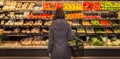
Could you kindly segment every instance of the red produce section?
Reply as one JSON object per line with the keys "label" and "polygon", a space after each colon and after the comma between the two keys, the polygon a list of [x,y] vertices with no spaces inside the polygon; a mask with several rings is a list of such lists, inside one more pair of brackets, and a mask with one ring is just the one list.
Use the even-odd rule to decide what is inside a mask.
{"label": "red produce section", "polygon": [[53,19],[53,15],[51,14],[41,14],[37,15],[33,14],[30,14],[29,13],[28,18],[39,19]]}
{"label": "red produce section", "polygon": [[47,3],[43,3],[43,10],[56,10],[56,8],[63,8],[62,5],[62,3],[56,2],[58,3],[54,3],[46,2]]}
{"label": "red produce section", "polygon": [[101,10],[101,2],[83,2],[83,10]]}
{"label": "red produce section", "polygon": [[101,16],[97,15],[93,15],[95,16],[84,16],[84,18],[101,18]]}
{"label": "red produce section", "polygon": [[101,25],[104,26],[111,26],[108,20],[100,20]]}

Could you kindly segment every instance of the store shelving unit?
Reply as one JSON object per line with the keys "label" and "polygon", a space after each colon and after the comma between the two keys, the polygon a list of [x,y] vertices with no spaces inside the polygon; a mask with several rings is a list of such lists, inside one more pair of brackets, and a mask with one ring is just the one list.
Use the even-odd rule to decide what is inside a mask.
{"label": "store shelving unit", "polygon": [[[48,17],[45,18],[45,16],[40,18],[39,17],[35,17],[35,15],[39,16],[37,15],[44,13],[42,14],[46,13],[44,14],[49,14],[53,15],[54,14],[54,10],[40,10],[39,11],[40,7],[43,7],[43,4],[44,2],[57,3],[57,1],[29,1],[29,2],[33,2],[37,4],[33,7],[37,7],[39,8],[36,12],[36,10],[21,10],[23,9],[19,10],[1,10],[0,13],[0,22],[4,21],[4,24],[0,24],[0,27],[5,30],[11,30],[11,32],[9,33],[5,33],[3,32],[1,36],[4,35],[7,37],[12,37],[16,38],[16,40],[21,38],[22,39],[23,37],[27,38],[25,37],[41,36],[43,40],[43,41],[48,39],[49,38],[48,33],[49,35],[49,25],[50,23],[46,25],[44,24],[47,22],[49,22],[53,20]],[[68,9],[70,10],[64,10],[65,14],[79,13],[83,13],[84,16],[79,18],[74,18],[76,17],[70,18],[66,18],[67,21],[71,21],[72,22],[71,29],[75,31],[75,35],[77,33],[79,36],[79,38],[84,37],[85,37],[85,38],[82,38],[83,39],[82,40],[86,41],[86,38],[86,36],[92,37],[93,36],[107,36],[112,37],[116,36],[119,37],[120,33],[120,32],[116,33],[113,29],[118,28],[119,30],[120,26],[119,22],[115,25],[114,25],[110,23],[116,21],[114,22],[120,21],[120,18],[116,17],[111,18],[111,17],[107,16],[109,17],[102,17],[103,13],[105,14],[107,13],[109,15],[111,11],[116,12],[120,12],[119,10],[83,10],[85,9],[77,10],[72,10]],[[10,46],[2,46],[0,43],[0,49],[45,49],[45,50],[47,49],[47,45],[45,46],[39,45],[41,46],[35,46],[33,45],[34,46],[29,45],[31,46],[21,46],[23,45],[15,46],[16,45]],[[91,46],[84,46],[85,50],[92,49],[90,50],[99,49],[120,49],[120,46],[99,46],[93,45]],[[91,24],[92,19],[93,20],[98,20],[100,22],[102,20],[106,20],[108,21],[110,25],[109,26],[105,25],[106,26],[99,24],[101,25],[95,25]],[[29,29],[30,32],[34,27],[37,28],[39,28],[39,33],[21,33],[22,29]],[[23,20],[23,24],[21,25],[13,25],[15,24],[9,25],[10,24],[6,25],[5,25],[9,20],[13,20],[13,23],[15,23],[17,19],[19,22],[19,20]],[[61,1],[59,2],[64,4],[66,3],[70,4],[68,3],[77,3],[81,4],[82,7],[83,5],[83,3],[87,1],[85,1]],[[103,33],[98,33],[94,30],[96,29],[100,29],[98,28],[107,29],[111,29],[112,33],[104,32],[103,30]],[[34,17],[31,18],[27,17],[18,17],[15,15],[24,15],[25,12],[33,14],[35,14]],[[15,17],[10,17],[4,18],[6,17],[1,17],[1,14],[6,14],[7,12],[7,16],[11,16],[9,15],[11,12],[13,12]],[[92,13],[92,15],[97,14],[97,16],[100,16],[100,19],[99,17],[97,18],[87,17],[89,18],[84,18],[85,15],[91,16]],[[82,24],[82,21],[89,21],[91,25],[86,25]],[[32,25],[36,22],[34,21],[37,21],[40,20],[41,25]],[[91,33],[87,32],[88,27],[89,28],[92,28],[94,33]],[[28,25],[24,25],[25,23],[25,21],[30,21],[34,22]],[[79,29],[80,28],[84,28],[84,31],[86,32],[79,33],[78,34]],[[20,30],[19,32],[15,33],[14,32],[14,28],[19,28]],[[19,2],[27,3],[28,1],[16,1]],[[75,24],[77,23],[79,25],[73,26],[73,24]],[[96,2],[101,2],[101,3],[104,1],[93,1]],[[0,8],[2,8],[6,5],[2,5],[4,6]],[[92,1],[88,1],[89,2],[94,2]],[[116,3],[120,3],[120,2],[115,2]],[[13,42],[15,40],[14,38]],[[56,6],[51,6],[54,7]],[[11,38],[6,38],[9,39]],[[115,1],[111,1],[113,2]],[[28,14],[27,16],[29,16]],[[3,41],[5,41],[4,39]],[[20,41],[19,39],[18,41]]]}

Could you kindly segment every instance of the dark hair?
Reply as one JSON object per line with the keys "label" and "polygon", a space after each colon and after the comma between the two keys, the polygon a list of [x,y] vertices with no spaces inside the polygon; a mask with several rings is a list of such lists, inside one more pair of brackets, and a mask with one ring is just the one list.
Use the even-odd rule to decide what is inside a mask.
{"label": "dark hair", "polygon": [[57,19],[64,19],[65,17],[64,12],[62,8],[57,8],[55,12],[54,20]]}

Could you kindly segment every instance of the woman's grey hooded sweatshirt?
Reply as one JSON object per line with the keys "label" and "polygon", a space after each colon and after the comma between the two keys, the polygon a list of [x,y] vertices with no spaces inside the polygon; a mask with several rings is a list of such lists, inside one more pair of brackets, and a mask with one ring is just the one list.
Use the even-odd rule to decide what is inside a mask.
{"label": "woman's grey hooded sweatshirt", "polygon": [[62,19],[57,19],[53,21],[49,29],[50,30],[49,39],[48,52],[51,53],[51,59],[70,59],[71,56],[70,49],[68,46],[68,41],[73,39],[72,31],[70,26],[69,25],[66,20]]}

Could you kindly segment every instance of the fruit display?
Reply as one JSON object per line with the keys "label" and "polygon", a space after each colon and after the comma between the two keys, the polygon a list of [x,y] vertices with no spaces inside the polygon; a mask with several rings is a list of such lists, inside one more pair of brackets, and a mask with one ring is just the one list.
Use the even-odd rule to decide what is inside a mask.
{"label": "fruit display", "polygon": [[76,27],[80,26],[80,23],[78,22],[67,21],[70,26],[78,26]]}
{"label": "fruit display", "polygon": [[28,11],[29,10],[33,10],[35,5],[35,4],[36,3],[33,2],[29,3]]}
{"label": "fruit display", "polygon": [[72,29],[72,33],[74,34],[78,32],[74,29]]}
{"label": "fruit display", "polygon": [[109,18],[109,12],[104,12],[106,13],[101,13],[101,18]]}
{"label": "fruit display", "polygon": [[86,28],[86,32],[89,33],[95,33],[93,28]]}
{"label": "fruit display", "polygon": [[6,1],[4,6],[3,9],[4,10],[11,10],[9,11],[14,10],[33,10],[34,9],[35,3],[33,2],[22,2],[10,1]]}
{"label": "fruit display", "polygon": [[103,29],[101,28],[98,28],[94,29],[96,33],[105,33]]}
{"label": "fruit display", "polygon": [[84,14],[81,12],[72,12],[70,13],[66,13],[65,16],[66,19],[74,19],[72,20],[76,19],[80,19],[83,18]]}
{"label": "fruit display", "polygon": [[19,46],[19,42],[17,41],[3,41],[5,42],[1,42],[1,46],[6,46],[4,47],[13,46]]}
{"label": "fruit display", "polygon": [[63,5],[63,9],[64,11],[71,10],[82,10],[82,4],[78,3],[64,3]]}
{"label": "fruit display", "polygon": [[9,20],[4,24],[7,25],[13,25],[14,24],[13,20]]}
{"label": "fruit display", "polygon": [[101,25],[99,20],[91,20],[91,24],[94,25]]}
{"label": "fruit display", "polygon": [[85,25],[91,25],[90,21],[82,21],[82,24]]}
{"label": "fruit display", "polygon": [[[120,26],[119,18],[120,20],[120,6],[119,2],[111,1],[73,1],[75,2],[69,1],[59,1],[61,2],[55,1],[38,1],[17,1],[13,0],[15,1],[5,1],[3,5],[0,8],[0,26],[0,35],[4,35],[4,34],[9,36],[6,38],[4,39],[13,39],[8,37],[11,36],[10,37],[14,36],[16,40],[21,39],[20,42],[13,44],[8,43],[8,46],[13,45],[25,47],[38,46],[48,46],[48,42],[49,36],[48,37],[49,31],[49,27],[52,22],[52,19],[54,19],[55,13],[56,8],[61,8],[64,10],[65,18],[65,19],[71,27],[72,29],[72,33],[76,35],[77,34],[79,34],[79,39],[83,40],[86,47],[87,46],[120,46],[120,41],[119,37],[120,31],[119,24]],[[73,45],[76,42],[72,42],[69,43]],[[4,44],[7,45],[7,43]],[[20,38],[17,37],[19,36]],[[1,42],[0,44],[1,46]],[[118,37],[115,37],[116,36]]]}
{"label": "fruit display", "polygon": [[40,46],[42,41],[38,39],[34,39],[32,42],[32,45],[36,46]]}
{"label": "fruit display", "polygon": [[79,22],[72,22],[72,26],[80,26]]}
{"label": "fruit display", "polygon": [[100,20],[101,25],[104,26],[111,26],[108,20]]}
{"label": "fruit display", "polygon": [[97,19],[102,17],[98,15],[92,15],[94,16],[90,15],[92,16],[88,15],[90,16],[84,16],[84,18],[97,18]]}
{"label": "fruit display", "polygon": [[23,25],[24,21],[22,20],[14,22],[14,25]]}
{"label": "fruit display", "polygon": [[51,14],[41,14],[37,15],[33,14],[29,14],[28,17],[28,18],[32,18],[35,19],[33,18],[38,19],[53,19],[53,15]]}
{"label": "fruit display", "polygon": [[35,37],[31,37],[23,38],[19,41],[21,42],[17,41],[5,41],[1,42],[1,46],[5,46],[8,47],[6,46],[12,47],[10,46],[15,47],[20,47],[18,46],[23,47],[25,46],[27,48],[29,46],[48,46],[48,41],[47,40],[45,41],[44,42],[40,36],[33,36]]}
{"label": "fruit display", "polygon": [[3,9],[4,10],[15,10],[17,3],[16,1],[6,1],[4,6]]}
{"label": "fruit display", "polygon": [[109,11],[109,18],[118,18],[118,16],[117,11]]}
{"label": "fruit display", "polygon": [[67,21],[70,26],[72,26],[73,22],[72,24],[72,21]]}
{"label": "fruit display", "polygon": [[119,22],[117,21],[110,21],[110,24],[114,26],[120,25],[119,24]]}
{"label": "fruit display", "polygon": [[49,30],[45,29],[42,29],[42,33],[49,33]]}
{"label": "fruit display", "polygon": [[29,12],[25,12],[20,14],[16,12],[12,11],[14,12],[8,12],[10,13],[6,12],[2,14],[0,14],[0,18],[7,18],[5,19],[9,18],[13,18],[12,19],[16,18],[20,19],[27,18],[29,14]]}
{"label": "fruit display", "polygon": [[112,46],[120,46],[120,40],[118,39],[119,40],[112,41]]}
{"label": "fruit display", "polygon": [[120,44],[120,39],[115,36],[116,37],[109,38],[105,36],[106,37],[101,37],[104,43],[104,46],[119,46]]}
{"label": "fruit display", "polygon": [[43,4],[43,10],[50,10],[53,11],[57,9],[55,8],[63,8],[62,5],[62,3],[56,2],[57,3],[45,2]]}
{"label": "fruit display", "polygon": [[84,12],[84,18],[89,18],[87,19],[91,18],[89,19],[95,19],[93,18],[97,19],[101,18],[100,14],[95,12],[86,12],[88,11]]}
{"label": "fruit display", "polygon": [[88,1],[84,1],[83,4],[83,10],[101,10],[101,2],[96,2]]}
{"label": "fruit display", "polygon": [[4,29],[0,29],[0,34],[1,36],[4,32]]}
{"label": "fruit display", "polygon": [[20,32],[20,28],[13,28],[15,29],[11,32],[15,33],[19,33]]}
{"label": "fruit display", "polygon": [[47,21],[49,22],[45,22],[44,25],[47,26],[51,26],[49,25],[53,22],[51,21]]}
{"label": "fruit display", "polygon": [[103,41],[99,39],[101,38],[98,37],[91,37],[91,41],[93,42],[93,45],[100,46],[104,45],[103,44]]}
{"label": "fruit display", "polygon": [[35,36],[32,41],[32,45],[36,46],[40,46],[42,43],[42,38],[38,36]]}
{"label": "fruit display", "polygon": [[85,33],[85,29],[83,28],[78,28],[77,31],[79,33]]}
{"label": "fruit display", "polygon": [[120,28],[115,28],[113,29],[114,33],[120,33]]}
{"label": "fruit display", "polygon": [[33,21],[26,21],[25,20],[24,25],[33,25]]}
{"label": "fruit display", "polygon": [[22,46],[31,46],[32,44],[31,45],[32,41],[33,38],[31,36],[30,38],[26,38],[21,40],[20,42]]}
{"label": "fruit display", "polygon": [[[106,36],[86,36],[86,39],[89,39],[86,41],[84,41],[84,45],[87,46],[91,46],[89,45],[94,46],[92,45],[97,46],[120,46],[120,39],[116,37],[114,37],[110,38]],[[87,43],[88,42],[90,43]]]}
{"label": "fruit display", "polygon": [[120,12],[117,12],[118,16],[119,20],[120,18]]}
{"label": "fruit display", "polygon": [[40,33],[40,28],[35,27],[31,29],[31,33]]}
{"label": "fruit display", "polygon": [[0,18],[6,17],[5,16],[5,14],[0,14]]}
{"label": "fruit display", "polygon": [[16,6],[16,10],[20,10],[22,7],[22,2],[18,2]]}
{"label": "fruit display", "polygon": [[72,40],[68,42],[70,46],[74,46],[75,44],[75,40]]}
{"label": "fruit display", "polygon": [[117,2],[106,1],[102,1],[102,10],[120,10],[120,4]]}
{"label": "fruit display", "polygon": [[48,46],[48,40],[44,41],[42,41],[41,46]]}
{"label": "fruit display", "polygon": [[0,1],[0,6],[3,6],[3,1]]}
{"label": "fruit display", "polygon": [[30,33],[30,29],[23,29],[22,28],[21,33]]}
{"label": "fruit display", "polygon": [[[3,31],[3,33],[9,33],[7,34],[16,33],[40,33],[40,28],[36,27],[30,28],[32,29],[26,28],[15,27],[15,28],[10,29],[12,28],[5,28]],[[1,32],[2,34],[2,29]]]}
{"label": "fruit display", "polygon": [[103,29],[105,33],[113,33],[111,29]]}
{"label": "fruit display", "polygon": [[3,34],[4,33],[12,33],[12,31],[10,30],[4,30]]}
{"label": "fruit display", "polygon": [[42,25],[42,21],[40,20],[36,20],[38,21],[35,21],[33,25]]}
{"label": "fruit display", "polygon": [[42,43],[42,38],[38,36],[39,37],[36,36],[34,37],[30,37],[21,39],[20,44],[23,46],[33,46],[31,45],[36,46],[40,46]]}

